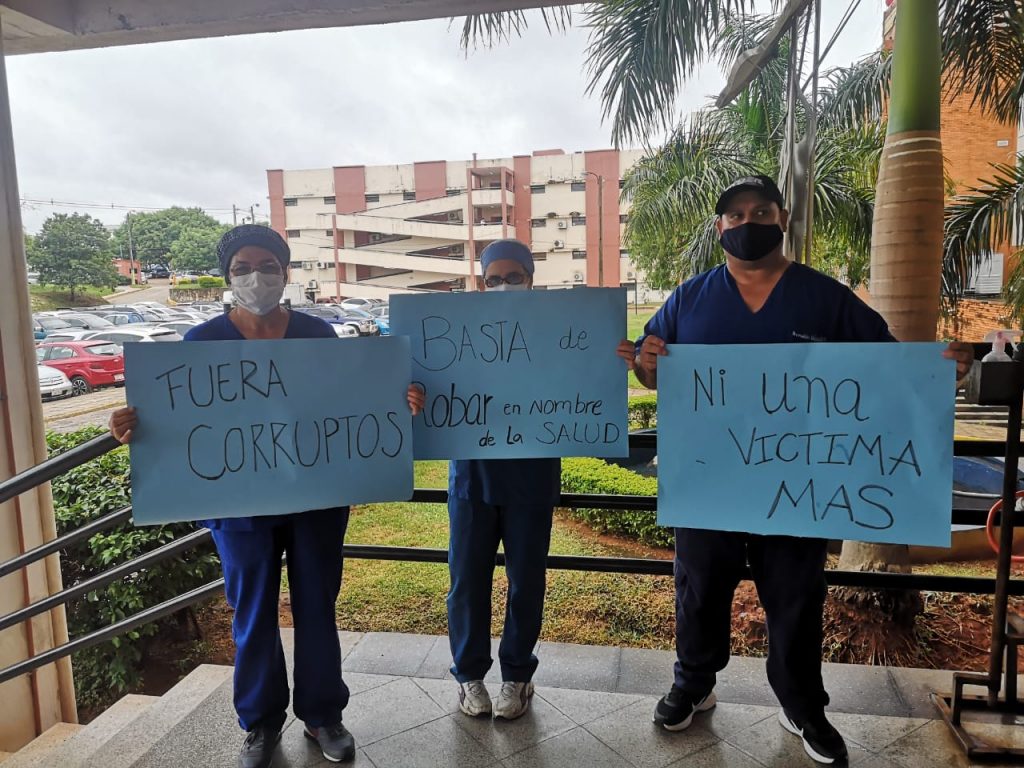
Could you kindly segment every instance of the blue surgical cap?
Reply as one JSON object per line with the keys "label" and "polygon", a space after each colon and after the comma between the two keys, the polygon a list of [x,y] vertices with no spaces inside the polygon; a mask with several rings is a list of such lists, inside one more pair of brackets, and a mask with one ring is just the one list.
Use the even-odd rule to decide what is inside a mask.
{"label": "blue surgical cap", "polygon": [[534,263],[531,251],[524,243],[514,239],[503,239],[491,242],[482,252],[480,256],[481,269],[484,273],[491,263],[498,260],[509,259],[518,262],[524,269],[529,276],[534,274]]}

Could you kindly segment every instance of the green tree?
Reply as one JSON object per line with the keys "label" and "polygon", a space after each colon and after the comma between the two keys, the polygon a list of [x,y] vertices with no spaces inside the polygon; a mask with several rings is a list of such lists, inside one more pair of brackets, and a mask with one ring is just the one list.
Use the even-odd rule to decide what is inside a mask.
{"label": "green tree", "polygon": [[221,223],[198,208],[172,207],[161,211],[128,214],[124,222],[114,233],[114,251],[120,251],[127,256],[131,250],[143,268],[169,265],[174,244],[184,232],[195,229],[202,230],[219,228]]}
{"label": "green tree", "polygon": [[35,241],[28,263],[40,274],[40,283],[55,285],[67,288],[74,300],[76,290],[83,286],[110,286],[116,283],[116,272],[112,262],[110,236],[102,223],[88,214],[54,214],[45,221]]}
{"label": "green tree", "polygon": [[172,245],[169,252],[170,258],[170,266],[178,271],[204,272],[218,265],[218,261],[216,249],[219,239],[230,227],[217,224],[211,227],[197,228],[191,228],[184,230]]}

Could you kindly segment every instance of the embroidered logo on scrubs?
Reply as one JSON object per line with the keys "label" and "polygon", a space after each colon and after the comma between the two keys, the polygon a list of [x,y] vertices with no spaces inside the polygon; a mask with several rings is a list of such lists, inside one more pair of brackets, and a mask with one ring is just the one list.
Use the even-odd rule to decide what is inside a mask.
{"label": "embroidered logo on scrubs", "polygon": [[826,342],[827,338],[810,334],[805,334],[794,331],[792,334],[793,338],[803,341],[816,342]]}

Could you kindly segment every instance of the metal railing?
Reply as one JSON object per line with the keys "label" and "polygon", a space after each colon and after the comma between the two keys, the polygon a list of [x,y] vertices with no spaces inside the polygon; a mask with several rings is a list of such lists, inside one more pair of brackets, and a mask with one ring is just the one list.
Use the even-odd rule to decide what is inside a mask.
{"label": "metal railing", "polygon": [[[67,656],[127,633],[133,629],[171,615],[214,596],[223,589],[224,579],[218,579],[141,611],[122,620],[0,670],[0,684]],[[132,575],[211,540],[210,532],[203,529],[180,538],[0,618],[1,631],[125,577]],[[996,578],[854,571],[826,569],[826,582],[832,586],[985,594],[995,594]],[[118,442],[108,435],[95,438],[0,483],[0,504],[120,446]],[[672,576],[672,559],[555,555],[548,555],[547,568],[596,572]],[[131,520],[131,507],[125,507],[0,564],[0,579],[101,531]],[[447,564],[448,554],[446,549],[358,544],[344,544],[345,558]],[[570,509],[587,508],[656,511],[657,497],[644,496],[562,493],[557,506]],[[982,457],[1003,455],[1008,447],[1003,441],[955,441],[955,456]],[[987,517],[987,510],[953,508],[952,523],[983,526]],[[448,491],[440,489],[416,489],[410,502],[446,504]],[[630,435],[630,448],[656,449],[655,433],[635,433]],[[1024,595],[1024,580],[1011,579],[1007,587],[1009,595]],[[1012,513],[1014,526],[1024,526],[1024,513]],[[496,565],[504,565],[504,554],[496,555]]]}

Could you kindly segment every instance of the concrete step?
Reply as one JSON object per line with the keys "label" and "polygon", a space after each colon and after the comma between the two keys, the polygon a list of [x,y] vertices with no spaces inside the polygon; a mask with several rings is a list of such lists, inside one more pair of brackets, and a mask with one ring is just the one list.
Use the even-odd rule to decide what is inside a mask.
{"label": "concrete step", "polygon": [[3,763],[4,768],[49,768],[55,764],[51,760],[52,754],[66,742],[84,729],[81,725],[65,723],[57,723],[17,752],[5,759]]}
{"label": "concrete step", "polygon": [[173,688],[134,717],[95,750],[84,765],[108,768],[128,768],[184,719],[190,715],[215,691],[223,684],[231,679],[233,668],[211,665],[202,665],[194,670]]}
{"label": "concrete step", "polygon": [[126,695],[105,711],[71,738],[52,750],[47,758],[46,764],[48,768],[83,768],[94,765],[92,758],[102,747],[129,724],[139,717],[158,701],[160,697],[137,695]]}

